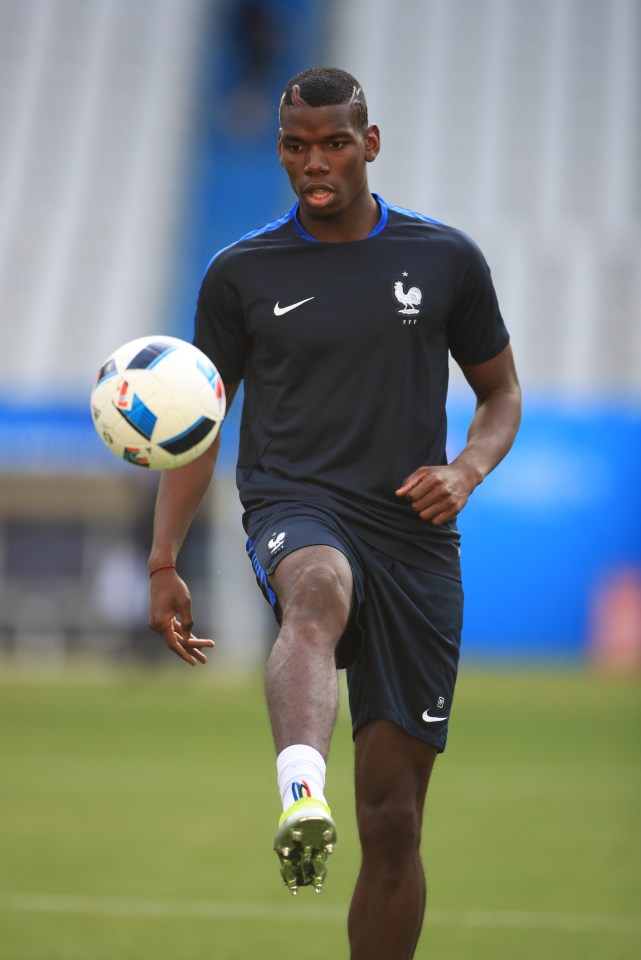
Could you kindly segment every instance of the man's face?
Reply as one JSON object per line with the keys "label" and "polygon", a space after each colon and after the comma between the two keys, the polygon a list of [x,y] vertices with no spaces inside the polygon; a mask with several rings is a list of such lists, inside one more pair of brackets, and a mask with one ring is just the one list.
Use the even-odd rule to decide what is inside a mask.
{"label": "man's face", "polygon": [[280,163],[288,174],[292,188],[299,198],[302,219],[327,220],[359,212],[359,202],[365,198],[370,202],[366,165],[377,157],[380,144],[378,129],[374,125],[363,131],[355,124],[353,107],[349,104],[322,107],[286,106],[282,108],[278,147]]}

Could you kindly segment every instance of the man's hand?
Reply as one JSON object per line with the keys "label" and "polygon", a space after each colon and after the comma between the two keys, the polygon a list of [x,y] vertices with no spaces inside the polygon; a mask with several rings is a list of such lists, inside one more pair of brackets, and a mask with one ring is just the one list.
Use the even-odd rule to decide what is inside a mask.
{"label": "man's hand", "polygon": [[466,504],[478,481],[472,479],[469,472],[452,463],[444,466],[421,466],[404,480],[396,495],[407,499],[422,521],[428,521],[438,526],[457,516]]}
{"label": "man's hand", "polygon": [[168,646],[180,657],[192,666],[199,662],[204,664],[208,661],[202,648],[215,646],[211,639],[199,639],[194,636],[191,597],[186,585],[173,569],[159,570],[150,580],[150,602],[149,627],[163,637]]}
{"label": "man's hand", "polygon": [[511,348],[509,343],[497,356],[488,361],[474,365],[462,366],[463,373],[474,391],[477,401],[476,410],[468,430],[466,447],[448,466],[421,466],[404,480],[396,495],[407,499],[422,520],[429,521],[438,526],[458,515],[466,504],[472,492],[497,465],[510,449],[518,429],[521,416],[521,393]]}

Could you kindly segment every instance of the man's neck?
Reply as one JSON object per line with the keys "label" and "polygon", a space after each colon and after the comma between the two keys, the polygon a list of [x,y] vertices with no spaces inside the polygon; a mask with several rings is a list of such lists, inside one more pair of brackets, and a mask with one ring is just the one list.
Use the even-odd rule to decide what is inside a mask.
{"label": "man's neck", "polygon": [[297,213],[298,219],[301,226],[308,234],[318,241],[328,243],[340,243],[357,241],[365,239],[369,236],[379,222],[381,211],[378,203],[372,194],[368,192],[361,209],[355,209],[356,204],[343,214],[333,218],[313,218],[306,215],[299,206]]}

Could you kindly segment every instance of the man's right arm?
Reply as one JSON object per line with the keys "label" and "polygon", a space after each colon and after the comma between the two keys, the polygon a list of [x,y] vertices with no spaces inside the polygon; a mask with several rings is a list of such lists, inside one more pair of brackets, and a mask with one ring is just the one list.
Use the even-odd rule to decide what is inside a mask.
{"label": "man's right arm", "polygon": [[[200,648],[214,645],[212,640],[199,640],[192,634],[193,624],[191,597],[187,586],[177,573],[175,567],[180,550],[195,515],[209,487],[215,469],[220,443],[220,431],[213,444],[199,458],[184,466],[165,471],[161,474],[154,515],[153,540],[148,563],[149,572],[155,571],[150,580],[150,603],[149,626],[163,637],[170,648],[179,656],[193,666],[197,661],[205,663],[207,658]],[[227,406],[229,410],[238,385],[226,387]]]}

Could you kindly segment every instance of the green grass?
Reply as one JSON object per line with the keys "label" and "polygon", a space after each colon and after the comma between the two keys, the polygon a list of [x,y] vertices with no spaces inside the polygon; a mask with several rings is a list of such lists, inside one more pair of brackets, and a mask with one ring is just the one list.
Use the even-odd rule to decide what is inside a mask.
{"label": "green grass", "polygon": [[[273,758],[260,679],[218,679],[213,666],[194,672],[177,665],[169,669],[41,678],[4,667],[0,688],[0,960],[255,960],[278,960],[290,954],[312,960],[348,960],[344,918],[358,864],[352,796],[352,749],[347,712],[343,706],[329,763],[328,792],[339,825],[340,840],[322,897],[304,889],[295,901],[281,887],[271,841],[279,809]],[[417,957],[462,960],[625,960],[641,955],[641,687],[638,680],[608,678],[577,670],[484,671],[467,667],[461,675],[447,753],[437,762],[427,806],[424,850],[430,882],[430,911]]]}

